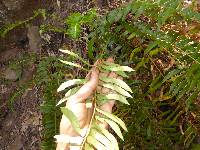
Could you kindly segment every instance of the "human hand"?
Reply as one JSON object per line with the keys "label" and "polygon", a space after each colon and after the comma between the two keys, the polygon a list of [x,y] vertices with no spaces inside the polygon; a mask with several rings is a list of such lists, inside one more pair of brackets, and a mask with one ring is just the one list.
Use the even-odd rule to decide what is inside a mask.
{"label": "human hand", "polygon": [[[96,92],[100,93],[105,95],[113,92],[112,90],[104,87],[99,86],[99,76],[104,77],[108,77],[121,79],[121,77],[116,74],[117,73],[111,72],[103,73],[98,70],[95,64],[94,66],[91,70],[87,78],[89,78],[89,81],[82,86],[75,94],[70,97],[66,104],[66,107],[72,111],[78,119],[78,120],[80,124],[80,128],[83,129],[81,135],[81,136],[75,131],[67,117],[63,115],[60,124],[60,135],[66,135],[70,137],[79,137],[81,138],[76,139],[80,139],[85,136],[86,132],[85,132],[87,129],[90,123],[92,115],[92,110],[86,107],[86,100],[88,99]],[[98,107],[104,111],[112,113],[112,109],[116,101],[112,100]],[[57,146],[57,150],[65,150],[69,149],[72,150],[76,149],[78,150],[80,148],[77,146],[71,146],[69,147],[66,143],[58,142]],[[105,128],[108,128],[108,124],[106,123],[99,124]],[[114,62],[112,58],[109,58],[105,61],[113,63]]]}

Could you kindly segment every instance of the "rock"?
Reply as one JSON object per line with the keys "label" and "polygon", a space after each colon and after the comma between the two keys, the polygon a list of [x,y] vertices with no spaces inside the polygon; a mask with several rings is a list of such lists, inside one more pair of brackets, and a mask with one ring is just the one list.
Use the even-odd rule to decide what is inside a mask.
{"label": "rock", "polygon": [[0,26],[4,24],[6,24],[4,23],[9,21],[9,20],[8,16],[7,18],[8,14],[8,9],[7,8],[1,0],[0,3]]}
{"label": "rock", "polygon": [[2,0],[2,1],[9,11],[10,10],[18,10],[22,8],[23,4],[25,1],[26,0]]}
{"label": "rock", "polygon": [[23,69],[22,77],[21,78],[19,82],[19,85],[22,86],[32,79],[34,74],[36,70],[36,66],[33,64],[32,66],[28,66],[30,67],[28,68]]}
{"label": "rock", "polygon": [[[0,27],[5,26],[8,24],[26,20],[34,15],[34,11],[36,11],[41,8],[42,8],[50,3],[50,1],[48,1],[44,2],[44,3],[37,0],[0,0]],[[5,36],[6,37],[0,37],[0,51],[5,51],[11,48],[13,44],[17,43],[17,44],[24,41],[24,39],[26,43],[27,32],[27,28],[23,25],[19,25],[21,26],[15,28],[7,33]],[[36,19],[28,22],[31,24],[39,24],[39,18]]]}
{"label": "rock", "polygon": [[3,73],[5,79],[13,81],[16,81],[19,77],[16,71],[13,70],[9,68],[7,68]]}
{"label": "rock", "polygon": [[40,52],[41,46],[41,36],[40,38],[39,30],[38,26],[30,26],[28,27],[28,31],[27,35],[29,40],[29,45],[30,51],[35,52],[35,53]]}
{"label": "rock", "polygon": [[23,144],[21,140],[22,139],[21,135],[16,136],[16,139],[11,143],[10,144],[8,147],[9,150],[18,150],[22,148],[23,146]]}
{"label": "rock", "polygon": [[96,0],[95,3],[95,5],[99,8],[101,8],[107,4],[107,1],[103,0]]}
{"label": "rock", "polygon": [[199,144],[200,144],[200,135],[198,135],[195,140],[196,140],[196,143]]}
{"label": "rock", "polygon": [[1,52],[0,53],[0,62],[4,62],[4,63],[9,61],[10,60],[14,59],[20,56],[22,52],[22,50],[15,48],[14,48]]}

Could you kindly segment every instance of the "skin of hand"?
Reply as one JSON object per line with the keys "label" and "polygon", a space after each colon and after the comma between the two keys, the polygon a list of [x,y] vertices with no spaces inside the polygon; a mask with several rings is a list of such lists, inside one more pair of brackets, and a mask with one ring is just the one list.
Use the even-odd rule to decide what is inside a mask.
{"label": "skin of hand", "polygon": [[[80,124],[81,129],[85,128],[86,129],[88,128],[92,115],[92,111],[87,108],[86,105],[86,100],[93,95],[95,91],[96,91],[102,94],[107,94],[113,91],[110,90],[110,89],[103,87],[98,86],[99,82],[99,76],[109,77],[121,79],[121,77],[119,77],[113,72],[103,73],[99,73],[99,70],[95,67],[93,67],[90,72],[89,77],[89,81],[82,86],[77,93],[70,97],[66,104],[66,107],[72,111],[76,116],[77,117]],[[71,125],[70,121],[63,115],[60,124],[60,134],[62,134],[74,137],[76,136],[80,136],[73,128]],[[116,101],[112,100],[100,106],[100,109],[111,113],[112,111],[112,107],[114,106],[115,102]],[[66,150],[70,149],[73,150],[65,143],[58,143],[57,146],[56,150]],[[105,128],[108,128],[108,124],[106,123],[99,124]],[[113,63],[114,62],[112,58],[109,58],[105,61]]]}

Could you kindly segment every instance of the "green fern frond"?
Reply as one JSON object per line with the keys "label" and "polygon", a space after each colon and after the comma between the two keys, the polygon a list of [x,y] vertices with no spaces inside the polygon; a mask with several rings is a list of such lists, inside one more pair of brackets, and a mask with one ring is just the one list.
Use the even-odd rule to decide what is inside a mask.
{"label": "green fern frond", "polygon": [[96,16],[96,12],[95,9],[91,9],[91,10],[86,13],[87,14],[75,13],[71,14],[65,21],[65,22],[68,26],[68,28],[66,32],[70,37],[76,39],[80,36],[81,32],[81,27],[83,24],[90,23],[93,21]]}
{"label": "green fern frond", "polygon": [[[114,92],[116,92],[119,94],[109,94],[105,95],[99,94],[96,93],[94,97],[95,98],[90,107],[94,110],[93,111],[92,117],[90,121],[89,127],[85,136],[83,139],[83,141],[79,146],[83,149],[110,149],[117,150],[119,149],[117,141],[114,136],[105,129],[99,125],[99,122],[106,122],[115,132],[123,141],[124,139],[122,133],[119,126],[121,126],[126,132],[127,130],[125,123],[121,120],[121,119],[114,115],[99,109],[97,106],[101,106],[104,103],[109,101],[107,100],[117,100],[123,103],[128,104],[129,104],[127,100],[126,101],[126,97],[133,97],[128,93],[132,91],[128,85],[123,81],[118,79],[110,78],[105,78],[101,77],[100,79],[104,82],[100,82],[99,85],[110,89]],[[69,119],[71,123],[73,128],[79,133],[81,132],[80,126],[78,120],[71,110],[68,108],[61,107],[61,110],[65,116]],[[105,63],[101,63],[98,67],[101,68],[101,67],[110,71],[122,72],[127,71],[133,71],[133,69],[127,66],[121,66],[117,64],[112,63],[112,64]],[[57,91],[61,91],[73,85],[81,84],[85,84],[86,80],[80,79],[75,79],[67,81],[61,84]],[[61,99],[57,105],[62,103],[63,102],[79,88],[76,87],[71,89],[66,93],[66,94],[64,99]],[[112,144],[112,142],[115,142],[115,145]],[[75,57],[77,56],[73,54]],[[113,70],[113,66],[115,66],[114,68]],[[111,83],[106,83],[109,82]]]}

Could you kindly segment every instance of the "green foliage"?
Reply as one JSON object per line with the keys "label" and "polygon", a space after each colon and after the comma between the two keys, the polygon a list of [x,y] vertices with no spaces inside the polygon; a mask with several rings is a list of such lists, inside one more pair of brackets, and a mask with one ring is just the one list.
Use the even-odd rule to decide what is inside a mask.
{"label": "green foliage", "polygon": [[91,9],[85,13],[73,13],[69,15],[66,19],[62,19],[58,17],[60,16],[56,16],[56,20],[54,14],[49,14],[45,13],[45,15],[52,19],[53,19],[60,22],[61,24],[65,24],[67,26],[62,28],[58,27],[53,26],[55,25],[47,24],[42,24],[40,27],[40,32],[43,33],[48,31],[59,32],[63,33],[67,35],[71,38],[74,39],[78,39],[81,35],[81,31],[82,31],[81,27],[86,24],[87,24],[89,28],[92,28],[92,23],[95,19],[97,15],[96,11],[95,9]]}
{"label": "green foliage", "polygon": [[[57,32],[63,32],[77,41],[82,34],[82,27],[89,27],[90,31],[89,35],[85,34],[88,58],[92,60],[109,56],[113,56],[118,63],[124,66],[130,65],[135,71],[133,75],[124,82],[115,79],[105,78],[101,78],[104,87],[108,87],[115,90],[117,94],[104,96],[97,93],[96,98],[97,106],[109,101],[112,96],[117,100],[128,105],[119,105],[115,114],[124,120],[129,132],[121,132],[117,126],[121,126],[126,130],[123,123],[114,117],[107,114],[95,108],[95,111],[99,111],[103,116],[96,116],[91,120],[94,120],[84,145],[85,149],[102,148],[109,147],[112,140],[113,149],[198,149],[199,146],[196,141],[200,129],[199,114],[199,83],[200,55],[199,51],[200,47],[199,41],[195,38],[199,32],[198,28],[188,31],[195,23],[199,24],[200,20],[200,14],[192,7],[185,7],[182,0],[135,0],[122,7],[112,10],[103,16],[99,16],[93,11],[84,14],[78,13],[74,13],[63,21],[68,27],[59,29],[50,25],[45,25],[40,29],[45,31],[49,30]],[[48,74],[52,60],[45,59],[46,61],[41,61],[38,73],[38,78],[37,83],[43,85],[45,101],[43,105],[44,117],[43,121],[44,127],[44,132],[43,149],[52,149],[56,146],[53,143],[53,135],[55,135],[57,126],[56,120],[61,114],[55,109],[56,103],[55,88],[59,85],[63,75],[60,71]],[[131,68],[121,67],[116,64],[102,64],[100,70],[106,72],[111,70],[124,77],[128,77],[124,71]],[[81,68],[85,71],[91,67],[87,61],[81,59],[69,51],[63,50],[68,54],[80,60],[80,64],[76,62],[68,61],[62,61],[71,66]],[[106,130],[98,126],[96,120],[103,121],[107,121],[115,132],[120,138],[124,137],[124,141],[118,145],[117,141],[113,135]],[[59,105],[64,102],[80,88],[80,85],[69,90],[63,99],[56,104]],[[132,97],[126,92],[132,92],[134,96],[128,102],[125,97]],[[98,141],[94,136],[101,137],[102,141]],[[57,63],[58,67],[61,63]]]}
{"label": "green foliage", "polygon": [[68,26],[66,33],[70,36],[70,37],[75,39],[79,37],[81,33],[81,27],[82,25],[87,23],[88,24],[92,24],[92,22],[96,16],[96,11],[93,9],[89,11],[86,14],[76,13],[71,14],[65,21],[65,22]]}
{"label": "green foliage", "polygon": [[27,19],[23,21],[18,21],[14,23],[11,23],[7,24],[0,28],[0,35],[1,37],[5,37],[6,34],[10,31],[16,28],[17,27],[24,25],[28,23],[40,15],[44,17],[45,17],[45,10],[41,9],[39,10],[34,12],[34,15]]}
{"label": "green foliage", "polygon": [[[22,54],[21,58],[16,58],[12,60],[9,61],[7,65],[8,65],[7,67],[14,71],[15,71],[17,78],[17,84],[19,84],[16,90],[13,91],[9,97],[7,102],[8,104],[8,108],[13,111],[15,111],[13,107],[14,104],[17,99],[22,96],[22,95],[25,91],[31,84],[32,81],[29,81],[25,83],[20,83],[20,80],[22,77],[23,68],[29,68],[31,65],[31,68],[36,58],[34,54],[32,54],[22,53]],[[12,86],[13,82],[12,82],[8,80],[3,79],[1,80],[4,80],[4,84],[5,83]]]}
{"label": "green foliage", "polygon": [[[53,150],[55,149],[55,145],[53,137],[58,131],[59,126],[59,122],[61,114],[61,113],[56,107],[57,99],[59,99],[56,89],[62,80],[63,79],[66,68],[54,57],[45,57],[40,60],[40,61],[37,67],[37,72],[34,80],[38,87],[40,87],[42,91],[42,95],[43,102],[41,105],[42,117],[43,115],[42,122],[43,128],[42,135],[42,139],[41,148],[44,150]],[[63,70],[62,72],[60,71]]]}
{"label": "green foliage", "polygon": [[[192,37],[197,36],[198,30],[195,32],[188,32],[187,29],[195,23],[200,23],[200,14],[192,7],[185,7],[182,0],[162,0],[148,1],[136,0],[124,6],[113,10],[104,16],[98,18],[93,24],[93,31],[87,37],[88,58],[94,59],[95,54],[99,58],[110,56],[114,56],[119,63],[124,65],[131,64],[136,70],[135,74],[127,80],[133,91],[134,96],[131,102],[129,101],[130,106],[120,106],[116,113],[122,118],[126,118],[126,124],[130,133],[124,133],[125,137],[125,141],[119,146],[128,149],[178,149],[189,149],[196,146],[195,142],[198,135],[200,122],[199,121],[200,108],[198,103],[199,99],[199,67],[200,63],[199,56],[200,43]],[[102,70],[112,70],[117,71],[118,66],[102,66]],[[101,95],[101,103],[110,98]],[[115,83],[111,79],[107,79],[109,83]],[[188,26],[181,26],[186,23]],[[109,87],[111,85],[103,85]]]}

